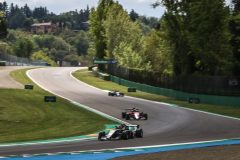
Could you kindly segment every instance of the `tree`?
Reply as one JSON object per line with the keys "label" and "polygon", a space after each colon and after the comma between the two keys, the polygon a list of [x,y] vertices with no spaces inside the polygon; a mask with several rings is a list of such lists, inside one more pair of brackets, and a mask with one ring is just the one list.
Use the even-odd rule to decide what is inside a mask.
{"label": "tree", "polygon": [[98,8],[97,6],[96,10],[92,10],[90,17],[90,32],[93,38],[96,54],[94,55],[98,58],[103,59],[106,55],[106,50],[107,44],[106,46],[105,29],[103,23],[106,19],[107,12],[111,5],[114,3],[113,0],[100,0],[99,3]]}
{"label": "tree", "polygon": [[52,66],[56,66],[56,63],[50,58],[42,51],[37,51],[39,52],[34,52],[31,56],[31,60],[36,61],[44,61],[51,65]]}
{"label": "tree", "polygon": [[162,75],[165,74],[171,75],[173,71],[172,64],[171,50],[169,42],[166,40],[165,33],[161,31],[152,30],[149,34],[149,35],[144,38],[144,59],[146,62],[150,62],[150,63],[152,67],[151,69],[155,72],[161,73]]}
{"label": "tree", "polygon": [[136,22],[132,22],[128,14],[123,8],[120,4],[116,3],[109,8],[107,15],[107,17],[104,23],[104,27],[106,31],[107,56],[110,58],[114,58],[113,52],[116,47],[120,47],[119,46],[122,42],[129,44],[134,51],[138,53],[141,51],[141,43],[142,33],[140,27],[140,25]]}
{"label": "tree", "polygon": [[46,7],[38,7],[34,9],[32,14],[33,16],[33,18],[35,18],[39,20],[40,21],[46,18],[48,14],[48,11]]}
{"label": "tree", "polygon": [[49,50],[55,48],[53,49],[60,50],[69,51],[70,46],[66,41],[59,37],[56,37],[52,35],[43,35],[41,36],[36,36],[35,35],[34,40],[40,49],[43,48],[48,48]]}
{"label": "tree", "polygon": [[0,39],[6,38],[7,34],[8,34],[6,22],[6,18],[4,12],[0,11]]}
{"label": "tree", "polygon": [[79,56],[82,55],[84,56],[87,55],[89,46],[89,39],[87,33],[83,31],[80,31],[76,38],[75,37],[75,41],[74,43],[77,50],[77,52]]}
{"label": "tree", "polygon": [[136,21],[139,17],[139,14],[137,13],[132,9],[129,14],[130,17],[132,21]]}
{"label": "tree", "polygon": [[33,51],[34,47],[34,45],[32,41],[26,38],[21,38],[19,39],[18,39],[14,46],[14,53],[19,57],[24,57],[29,58],[31,55]]}
{"label": "tree", "polygon": [[28,5],[26,3],[25,5],[22,9],[26,17],[28,18],[32,17],[32,12]]}
{"label": "tree", "polygon": [[240,12],[240,1],[238,0],[232,0],[233,10],[234,13],[237,14]]}
{"label": "tree", "polygon": [[78,55],[76,54],[70,54],[64,57],[64,61],[70,62],[71,64],[71,66],[78,66],[80,61],[80,59]]}
{"label": "tree", "polygon": [[[230,35],[228,27],[228,22],[229,12],[227,8],[225,8],[225,0],[203,0],[201,1],[192,2],[189,11],[190,22],[189,35],[189,39],[191,50],[196,60],[195,66],[197,70],[201,73],[212,75],[228,74],[230,69],[229,63],[232,59],[232,54],[231,49],[229,43],[230,39]],[[204,7],[207,5],[209,7]]]}
{"label": "tree", "polygon": [[188,37],[189,18],[185,15],[187,15],[187,8],[189,7],[185,6],[190,2],[183,1],[185,2],[179,1],[168,1],[166,0],[161,2],[166,6],[167,10],[163,17],[165,26],[165,32],[167,33],[167,37],[171,44],[173,49],[172,50],[173,62],[174,72],[176,75],[185,74],[190,74],[194,72],[195,70],[194,63],[194,58],[192,53],[190,49]]}
{"label": "tree", "polygon": [[128,68],[142,70],[150,70],[151,67],[149,63],[145,64],[143,58],[138,53],[133,50],[132,46],[127,43],[122,42],[117,48],[116,47],[113,53],[116,58],[118,62],[118,65]]}
{"label": "tree", "polygon": [[8,27],[12,29],[23,28],[24,26],[25,20],[26,22],[26,17],[23,12],[19,9],[15,9],[17,10],[13,12],[15,13],[11,13],[11,16],[8,17]]}
{"label": "tree", "polygon": [[233,53],[233,74],[236,75],[240,75],[240,0],[234,0],[232,1],[233,7],[233,9],[229,25],[230,26],[230,30],[232,35],[231,42],[230,40],[231,44]]}
{"label": "tree", "polygon": [[8,14],[8,6],[6,2],[4,1],[5,2],[0,2],[0,11],[2,11],[5,15],[6,18]]}
{"label": "tree", "polygon": [[[204,0],[200,1],[196,0],[186,0],[176,1],[162,0],[161,3],[167,8],[164,18],[166,24],[166,28],[168,35],[170,41],[173,46],[172,53],[173,57],[174,71],[177,75],[182,74],[191,74],[197,72],[204,74],[212,75],[216,75],[221,74],[228,72],[228,62],[229,58],[231,59],[231,54],[228,43],[229,41],[229,35],[228,28],[227,24],[228,12],[224,5],[224,0]],[[156,3],[159,4],[159,1]]]}

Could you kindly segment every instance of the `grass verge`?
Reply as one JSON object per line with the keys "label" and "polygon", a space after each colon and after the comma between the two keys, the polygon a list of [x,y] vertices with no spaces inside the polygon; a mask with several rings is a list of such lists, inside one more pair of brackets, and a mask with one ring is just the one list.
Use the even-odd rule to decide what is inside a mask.
{"label": "grass verge", "polygon": [[19,142],[37,140],[42,140],[67,137],[74,136],[84,135],[96,132],[104,128],[104,124],[112,124],[113,122],[100,116],[81,108],[77,107],[73,105],[69,102],[61,98],[57,98],[57,103],[45,103],[43,97],[45,95],[51,95],[37,86],[27,77],[25,73],[28,69],[24,69],[11,72],[11,76],[23,84],[34,84],[34,90],[6,89],[0,89],[0,97],[1,101],[0,106],[0,143],[15,142]]}
{"label": "grass verge", "polygon": [[80,80],[88,84],[104,90],[117,90],[124,93],[129,96],[146,99],[156,101],[168,103],[173,104],[187,108],[188,108],[215,113],[228,116],[240,118],[240,107],[222,106],[217,105],[199,104],[191,104],[185,101],[180,101],[173,98],[163,96],[144,92],[138,91],[135,93],[128,93],[127,91],[127,87],[119,85],[115,83],[109,81],[105,81],[95,76],[94,75],[93,73],[86,70],[79,70],[72,74]]}

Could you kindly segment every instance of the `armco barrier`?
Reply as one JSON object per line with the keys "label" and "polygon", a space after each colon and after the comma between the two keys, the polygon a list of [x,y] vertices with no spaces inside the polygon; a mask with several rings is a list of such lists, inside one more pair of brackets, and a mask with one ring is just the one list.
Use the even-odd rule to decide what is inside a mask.
{"label": "armco barrier", "polygon": [[133,87],[140,91],[156,94],[174,98],[181,100],[188,101],[188,99],[192,97],[200,99],[201,103],[217,105],[221,105],[232,106],[240,107],[240,97],[221,96],[209,95],[195,94],[178,91],[171,89],[161,88],[139,83],[133,82],[119,78],[120,77],[112,76],[111,74],[110,79],[111,81],[117,83],[117,84],[129,87]]}

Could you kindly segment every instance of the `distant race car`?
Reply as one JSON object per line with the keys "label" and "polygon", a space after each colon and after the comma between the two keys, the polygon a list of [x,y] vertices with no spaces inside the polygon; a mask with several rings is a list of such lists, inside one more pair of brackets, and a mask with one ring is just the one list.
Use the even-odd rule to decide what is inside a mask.
{"label": "distant race car", "polygon": [[112,96],[123,97],[124,95],[125,94],[118,91],[111,91],[107,93],[109,94],[107,95]]}
{"label": "distant race car", "polygon": [[146,121],[148,118],[148,114],[146,113],[140,112],[139,109],[133,108],[131,109],[126,109],[126,111],[124,112],[122,112],[122,118],[126,119],[127,120],[133,119],[135,120],[139,120],[144,118]]}
{"label": "distant race car", "polygon": [[108,131],[107,132],[103,131],[98,134],[98,140],[102,141],[105,140],[126,140],[136,138],[142,138],[143,136],[143,130],[139,128],[139,125],[128,125],[122,124],[118,126],[117,125],[115,129],[112,129]]}

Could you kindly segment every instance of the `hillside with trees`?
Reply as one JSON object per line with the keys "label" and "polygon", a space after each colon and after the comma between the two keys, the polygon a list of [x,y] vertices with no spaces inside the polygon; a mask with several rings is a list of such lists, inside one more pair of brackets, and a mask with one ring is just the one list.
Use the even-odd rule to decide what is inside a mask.
{"label": "hillside with trees", "polygon": [[[48,11],[47,7],[42,7],[42,6],[31,9],[27,4],[23,6],[19,6],[12,3],[10,5],[5,2],[0,3],[1,19],[1,23],[2,36],[4,43],[0,44],[0,52],[18,56],[18,57],[31,58],[33,55],[35,61],[37,57],[32,54],[37,53],[42,53],[43,54],[54,62],[62,61],[66,61],[73,65],[78,65],[81,61],[83,65],[87,65],[92,63],[92,59],[95,55],[92,45],[94,44],[94,37],[92,37],[89,31],[89,27],[88,27],[90,15],[94,10],[94,8],[90,9],[88,6],[84,9],[66,12],[58,15]],[[46,34],[35,34],[33,37],[31,31],[31,26],[36,23],[41,23],[44,22],[51,22],[57,26],[57,32]],[[141,23],[141,27],[145,29],[145,33],[150,31],[159,20],[156,18],[150,18],[140,15],[133,10],[130,14],[134,21],[138,21]],[[129,17],[126,11],[126,16]],[[7,27],[8,29],[8,36],[7,33]]]}

